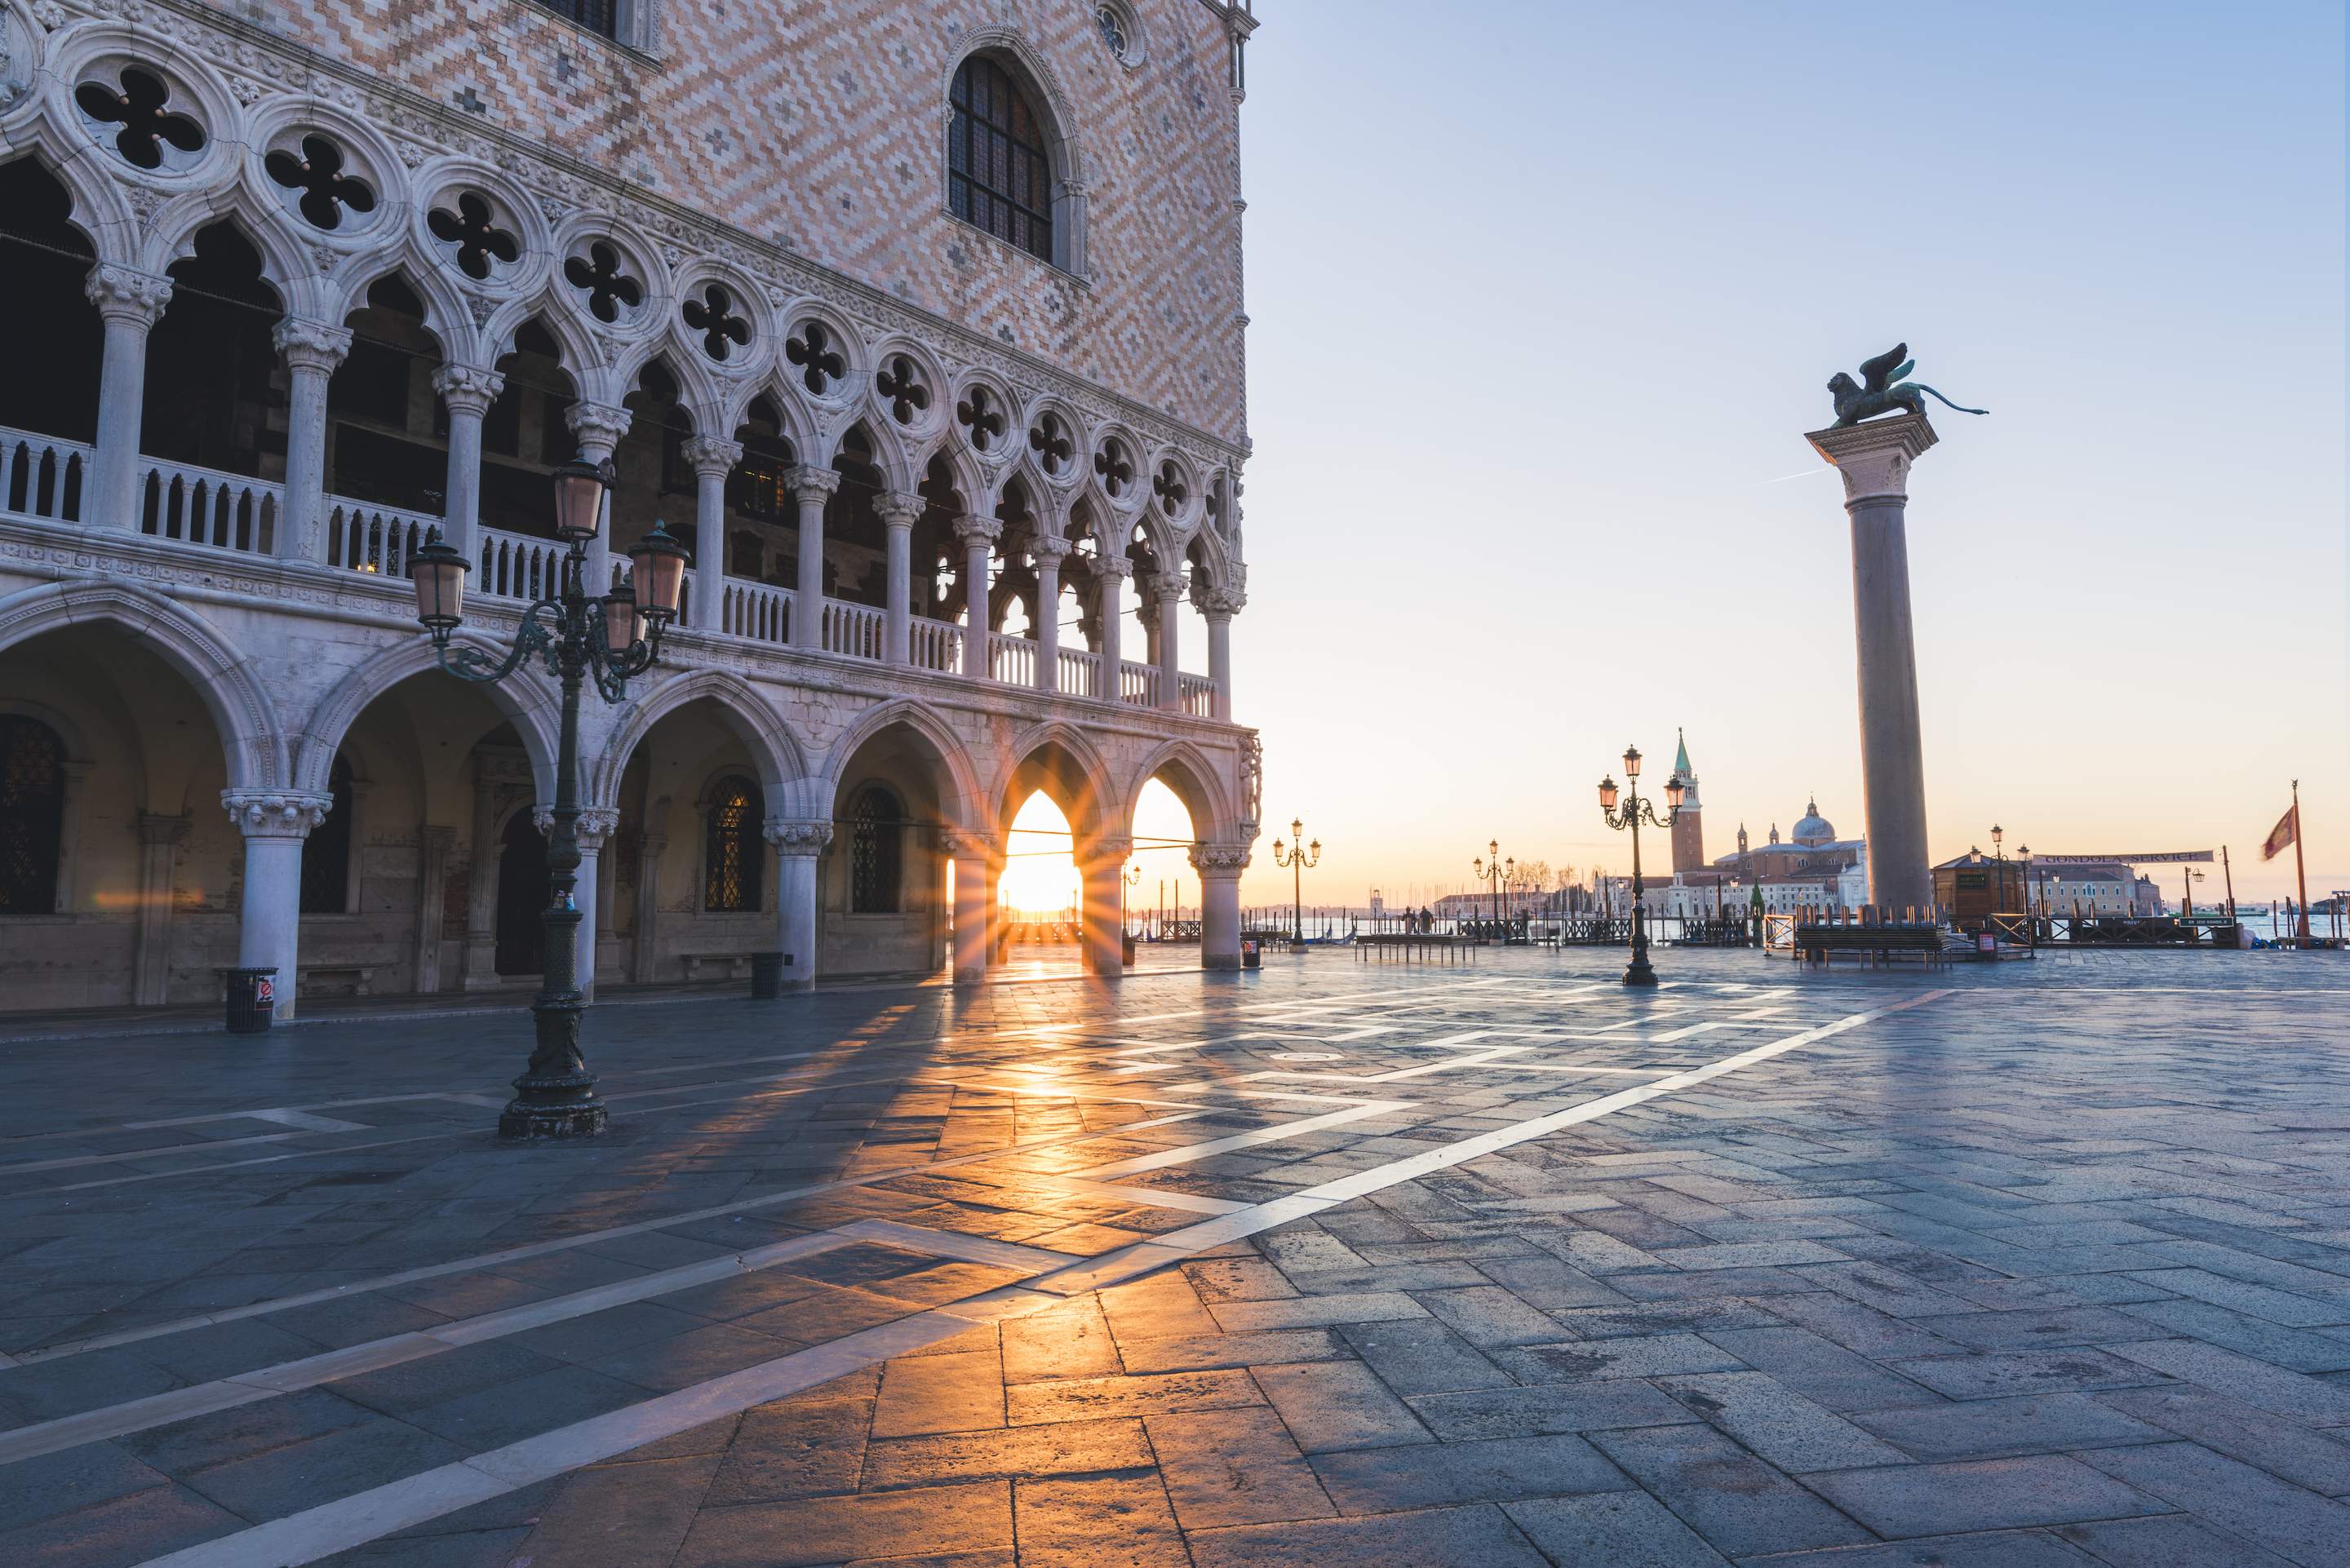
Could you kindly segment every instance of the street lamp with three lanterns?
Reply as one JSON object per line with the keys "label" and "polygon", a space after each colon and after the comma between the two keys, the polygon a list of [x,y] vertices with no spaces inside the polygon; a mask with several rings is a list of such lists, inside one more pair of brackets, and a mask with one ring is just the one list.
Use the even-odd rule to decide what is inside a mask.
{"label": "street lamp with three lanterns", "polygon": [[1514,871],[1514,857],[1503,859],[1499,853],[1498,840],[1489,841],[1488,857],[1477,857],[1471,861],[1478,878],[1489,882],[1492,918],[1498,927],[1501,918],[1501,884],[1505,876]]}
{"label": "street lamp with three lanterns", "polygon": [[1290,842],[1286,845],[1277,836],[1273,848],[1276,867],[1293,869],[1293,948],[1302,947],[1302,870],[1317,865],[1321,846],[1317,836],[1310,845],[1304,843],[1303,824],[1301,819],[1293,819]]}
{"label": "street lamp with three lanterns", "polygon": [[1634,908],[1630,962],[1621,979],[1627,986],[1655,986],[1659,981],[1648,960],[1648,943],[1645,929],[1644,884],[1639,852],[1638,831],[1643,819],[1653,827],[1669,830],[1677,816],[1687,785],[1678,773],[1669,777],[1664,786],[1669,810],[1661,820],[1655,815],[1651,802],[1638,795],[1638,782],[1643,759],[1636,746],[1628,746],[1622,759],[1627,782],[1622,791],[1623,810],[1617,811],[1620,793],[1613,776],[1603,777],[1597,789],[1604,819],[1612,829],[1632,832]]}
{"label": "street lamp with three lanterns", "polygon": [[441,669],[461,679],[482,683],[499,681],[535,659],[559,681],[562,698],[556,786],[547,857],[551,900],[545,913],[542,986],[533,1004],[536,1031],[533,1054],[498,1124],[502,1137],[577,1136],[600,1132],[608,1119],[579,1044],[585,999],[577,981],[578,929],[587,916],[573,903],[578,866],[578,719],[582,686],[590,677],[608,703],[625,701],[628,680],[655,664],[664,631],[679,614],[688,552],[660,523],[629,553],[631,580],[592,596],[585,580],[588,545],[598,531],[612,475],[609,466],[574,458],[555,469],[555,535],[567,547],[555,593],[525,607],[511,650],[502,659],[451,639],[462,621],[464,576],[472,564],[434,533],[411,559],[418,619],[431,634]]}

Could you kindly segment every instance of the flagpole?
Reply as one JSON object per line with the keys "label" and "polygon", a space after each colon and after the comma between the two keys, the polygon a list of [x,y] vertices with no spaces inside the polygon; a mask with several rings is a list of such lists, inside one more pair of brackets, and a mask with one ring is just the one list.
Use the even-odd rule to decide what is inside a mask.
{"label": "flagpole", "polygon": [[2310,929],[2308,919],[2308,898],[2303,843],[2303,826],[2299,818],[2298,779],[2293,781],[2293,808],[2297,880],[2299,889],[2300,906],[2297,920],[2297,944],[2304,950],[2310,945]]}
{"label": "flagpole", "polygon": [[2228,847],[2223,844],[2221,850],[2228,917],[2231,922],[2237,919],[2237,910],[2232,893],[2232,883]]}

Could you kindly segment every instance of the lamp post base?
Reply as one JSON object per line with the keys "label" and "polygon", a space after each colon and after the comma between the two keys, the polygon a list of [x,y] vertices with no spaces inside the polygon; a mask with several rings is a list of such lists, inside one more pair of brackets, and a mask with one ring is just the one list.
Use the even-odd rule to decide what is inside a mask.
{"label": "lamp post base", "polygon": [[591,1096],[588,1100],[566,1105],[537,1105],[518,1097],[502,1112],[498,1127],[499,1137],[505,1139],[567,1138],[597,1136],[607,1129],[608,1113],[604,1104]]}
{"label": "lamp post base", "polygon": [[1627,968],[1622,977],[1622,983],[1628,987],[1656,987],[1659,983],[1659,979],[1654,971],[1642,959]]}
{"label": "lamp post base", "polygon": [[530,1066],[512,1084],[517,1093],[500,1116],[498,1131],[501,1138],[518,1139],[586,1137],[602,1133],[608,1123],[606,1105],[595,1095],[596,1075],[587,1070],[577,1044],[585,1004],[576,990],[567,991],[533,1004],[536,1041]]}

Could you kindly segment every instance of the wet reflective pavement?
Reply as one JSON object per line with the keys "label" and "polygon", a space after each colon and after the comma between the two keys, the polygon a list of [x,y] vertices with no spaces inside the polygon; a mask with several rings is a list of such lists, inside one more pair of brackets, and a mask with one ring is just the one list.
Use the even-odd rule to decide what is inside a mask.
{"label": "wet reflective pavement", "polygon": [[2350,1550],[2350,968],[2330,955],[2080,955],[1999,967],[1806,973],[1753,953],[1660,950],[1659,992],[1616,985],[1620,953],[1489,952],[1475,969],[1355,965],[1342,950],[1269,959],[1266,971],[604,1007],[589,1025],[615,1132],[577,1147],[500,1147],[490,1129],[529,1042],[527,1015],[323,1023],[253,1040],[203,1033],[14,1045],[0,1068],[0,1563],[552,1565],[1035,1563],[2332,1564]]}

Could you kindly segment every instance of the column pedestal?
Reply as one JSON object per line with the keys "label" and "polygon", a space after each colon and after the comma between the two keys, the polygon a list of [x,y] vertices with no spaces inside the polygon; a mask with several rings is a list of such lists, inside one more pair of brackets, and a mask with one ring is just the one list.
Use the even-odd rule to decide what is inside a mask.
{"label": "column pedestal", "polygon": [[244,862],[239,927],[239,966],[276,970],[274,1015],[279,1021],[291,1020],[297,1012],[299,916],[302,852],[307,835],[323,821],[334,804],[330,794],[294,792],[224,790],[221,804],[244,836]]}
{"label": "column pedestal", "polygon": [[786,992],[810,992],[816,978],[820,859],[831,842],[834,826],[828,821],[771,819],[763,825],[764,836],[778,855],[779,950],[784,954],[783,984]]}
{"label": "column pedestal", "polygon": [[1806,433],[1806,439],[1844,479],[1852,544],[1860,722],[1870,902],[1883,911],[1931,910],[1933,900],[1923,784],[1922,743],[1906,541],[1906,486],[1912,463],[1939,440],[1925,416],[1910,414]]}
{"label": "column pedestal", "polygon": [[1237,971],[1241,966],[1239,880],[1252,859],[1249,846],[1196,843],[1188,856],[1200,878],[1201,889],[1201,968],[1207,971]]}

